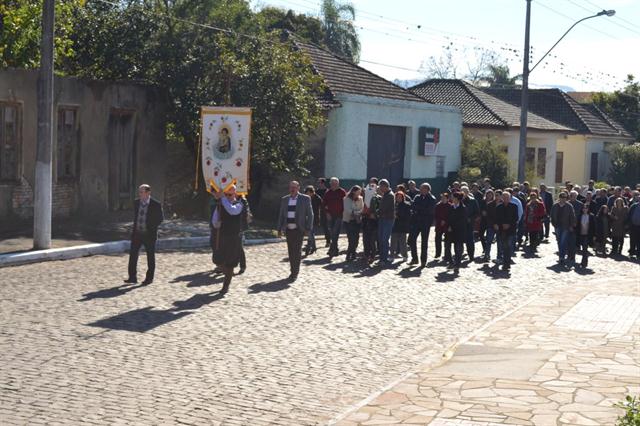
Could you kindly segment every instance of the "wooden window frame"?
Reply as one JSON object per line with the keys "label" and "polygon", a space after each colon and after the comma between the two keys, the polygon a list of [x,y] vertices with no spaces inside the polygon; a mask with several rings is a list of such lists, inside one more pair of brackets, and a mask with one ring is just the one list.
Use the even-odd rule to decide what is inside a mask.
{"label": "wooden window frame", "polygon": [[[57,182],[73,182],[79,180],[80,170],[80,152],[81,148],[80,143],[79,108],[79,105],[58,105],[56,111],[56,141],[55,148],[56,146],[55,155],[55,174]],[[59,163],[60,159],[59,156],[60,152],[59,148],[60,134],[60,114],[64,111],[74,111],[74,124],[73,124],[75,135],[74,146],[75,167],[71,176],[64,175],[60,175]]]}
{"label": "wooden window frame", "polygon": [[[22,158],[23,134],[23,103],[9,100],[0,100],[0,125],[3,129],[0,129],[0,144],[4,144],[4,129],[5,123],[4,110],[7,106],[15,108],[16,114],[15,118],[16,128],[16,156],[15,175],[10,178],[3,178],[1,169],[0,171],[0,184],[14,184],[20,181],[23,169]],[[4,155],[4,148],[0,145],[0,155]]]}

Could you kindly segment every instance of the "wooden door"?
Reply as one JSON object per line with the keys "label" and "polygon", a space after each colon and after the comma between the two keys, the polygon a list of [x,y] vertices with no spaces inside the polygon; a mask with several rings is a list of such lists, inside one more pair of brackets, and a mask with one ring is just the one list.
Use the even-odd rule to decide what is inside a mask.
{"label": "wooden door", "polygon": [[374,176],[380,179],[387,178],[393,187],[404,179],[404,164],[405,150],[406,128],[397,126],[387,126],[370,124],[368,134],[367,178]]}
{"label": "wooden door", "polygon": [[134,130],[134,117],[132,113],[113,112],[110,117],[109,125],[109,205],[111,210],[118,210],[131,208],[135,192],[135,155]]}

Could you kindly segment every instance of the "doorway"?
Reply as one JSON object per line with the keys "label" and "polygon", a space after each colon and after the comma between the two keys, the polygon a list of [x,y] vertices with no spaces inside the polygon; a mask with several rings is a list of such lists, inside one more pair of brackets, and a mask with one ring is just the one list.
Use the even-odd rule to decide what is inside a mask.
{"label": "doorway", "polygon": [[135,192],[134,184],[135,180],[135,175],[134,168],[136,157],[134,138],[134,114],[131,112],[115,111],[110,114],[109,123],[109,206],[111,211],[127,209],[131,208]]}
{"label": "doorway", "polygon": [[369,124],[368,133],[367,177],[368,178],[374,176],[380,179],[387,178],[393,187],[404,179],[404,168],[406,127]]}

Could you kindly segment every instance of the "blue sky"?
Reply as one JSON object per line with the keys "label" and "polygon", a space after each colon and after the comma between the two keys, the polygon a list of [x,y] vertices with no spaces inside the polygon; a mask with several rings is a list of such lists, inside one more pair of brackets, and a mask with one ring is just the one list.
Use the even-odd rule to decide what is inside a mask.
{"label": "blue sky", "polygon": [[[459,76],[464,73],[468,63],[474,63],[480,49],[494,50],[510,67],[512,74],[522,73],[522,55],[526,1],[519,0],[351,0],[357,12],[356,22],[362,46],[360,65],[388,79],[419,79],[424,75],[419,72],[422,63],[431,56],[440,57],[448,45],[456,62]],[[530,76],[531,87],[560,86],[582,91],[595,90],[612,90],[621,87],[627,74],[632,73],[640,79],[640,0],[533,0],[531,40],[534,63],[577,20],[596,13],[604,8],[617,10],[615,17],[601,17],[588,20],[575,27],[542,64]],[[320,0],[256,0],[251,3],[257,8],[268,4],[313,15],[319,15]]]}

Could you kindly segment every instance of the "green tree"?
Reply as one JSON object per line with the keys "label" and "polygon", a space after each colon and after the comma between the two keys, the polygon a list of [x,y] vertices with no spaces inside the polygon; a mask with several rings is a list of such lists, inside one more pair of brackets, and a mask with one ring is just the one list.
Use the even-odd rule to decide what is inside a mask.
{"label": "green tree", "polygon": [[640,165],[640,143],[629,145],[618,145],[614,147],[611,156],[611,167],[609,173],[612,185],[635,185],[636,183],[640,183],[640,168],[637,166]]}
{"label": "green tree", "polygon": [[334,53],[343,58],[348,60],[353,63],[358,63],[360,52],[360,44],[357,32],[353,22],[355,20],[356,12],[354,6],[349,3],[344,3],[340,4],[333,0],[323,0],[321,8],[321,12],[323,27],[325,34],[324,44]]}
{"label": "green tree", "polygon": [[460,179],[465,180],[471,183],[487,177],[491,179],[492,184],[496,187],[502,188],[509,185],[509,161],[507,155],[496,142],[496,141],[489,137],[480,139],[476,138],[465,132],[463,138],[461,149],[461,168],[459,172]]}
{"label": "green tree", "polygon": [[520,76],[511,76],[508,65],[504,64],[489,64],[487,67],[486,73],[480,80],[484,83],[488,84],[489,87],[495,87],[500,88],[509,87],[513,88],[517,87],[517,81]]}
{"label": "green tree", "polygon": [[640,141],[640,82],[636,80],[634,76],[630,74],[625,81],[626,85],[623,90],[618,90],[612,93],[606,93],[600,92],[593,95],[593,102],[608,115],[618,122],[633,135],[636,141]]}
{"label": "green tree", "polygon": [[287,30],[310,42],[324,47],[325,39],[325,33],[322,21],[315,17],[304,14],[297,14],[291,10],[286,10],[274,7],[266,7],[258,13],[258,18],[262,20],[262,25],[267,31],[278,30]]}
{"label": "green tree", "polygon": [[[3,0],[0,4],[0,68],[12,67],[27,68],[35,68],[39,66],[40,55],[42,0]],[[63,63],[73,57],[74,53],[70,37],[72,29],[74,12],[83,4],[85,0],[58,0],[55,4],[55,36],[54,40],[55,58],[55,66],[59,69]]]}
{"label": "green tree", "polygon": [[[133,1],[116,7],[98,2],[90,2],[78,13],[74,29],[75,62],[68,67],[68,71],[81,76],[114,80],[126,79],[143,81],[156,86],[166,99],[169,136],[183,143],[195,154],[197,148],[200,105],[232,105],[253,107],[252,142],[252,180],[255,194],[261,192],[255,188],[278,172],[305,173],[307,159],[305,140],[324,120],[316,95],[322,91],[320,78],[315,75],[306,57],[288,44],[280,41],[279,34],[266,32],[261,21],[244,0],[177,0],[172,2]],[[221,28],[234,28],[234,33],[194,25],[190,22]]]}

